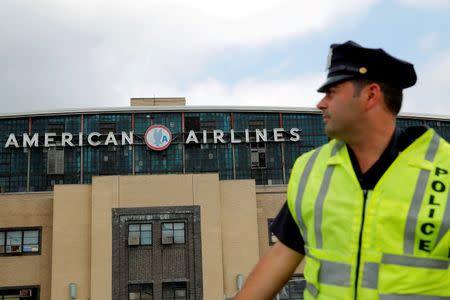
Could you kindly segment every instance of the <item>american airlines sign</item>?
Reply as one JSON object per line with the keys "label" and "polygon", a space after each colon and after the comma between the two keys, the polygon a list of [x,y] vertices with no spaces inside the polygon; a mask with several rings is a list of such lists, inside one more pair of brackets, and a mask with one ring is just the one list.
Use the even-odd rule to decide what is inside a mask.
{"label": "american airlines sign", "polygon": [[[135,144],[135,136],[133,131],[117,134],[110,132],[107,134],[101,134],[98,132],[92,132],[86,135],[82,133],[75,134],[64,132],[58,135],[50,132],[44,133],[43,137],[37,133],[32,134],[24,133],[18,139],[14,133],[10,134],[4,146],[6,148],[13,147],[17,148],[48,147],[60,146],[67,147],[83,146],[86,143],[91,146],[107,146],[130,145]],[[264,129],[246,130],[238,132],[232,129],[229,133],[218,129],[210,131],[205,130],[198,132],[190,130],[183,141],[184,144],[207,144],[212,143],[216,144],[220,143],[224,144],[229,143],[237,144],[239,143],[262,142],[283,142],[287,141],[296,142],[301,141],[301,129],[293,128],[286,130],[283,128],[275,128],[271,130]],[[151,149],[157,151],[161,151],[169,147],[173,140],[172,134],[168,128],[162,125],[151,125],[142,138],[147,146]]]}

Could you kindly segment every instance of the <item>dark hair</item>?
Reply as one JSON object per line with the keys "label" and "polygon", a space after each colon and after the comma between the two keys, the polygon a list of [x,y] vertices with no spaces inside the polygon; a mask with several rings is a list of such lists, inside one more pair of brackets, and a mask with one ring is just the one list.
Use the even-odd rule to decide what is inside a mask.
{"label": "dark hair", "polygon": [[366,79],[356,79],[352,81],[355,89],[354,94],[355,96],[359,95],[364,87],[372,83],[375,83],[379,85],[382,92],[384,96],[384,100],[387,107],[394,115],[398,115],[402,105],[403,94],[403,90],[399,88],[392,87],[392,86],[385,83],[380,82]]}

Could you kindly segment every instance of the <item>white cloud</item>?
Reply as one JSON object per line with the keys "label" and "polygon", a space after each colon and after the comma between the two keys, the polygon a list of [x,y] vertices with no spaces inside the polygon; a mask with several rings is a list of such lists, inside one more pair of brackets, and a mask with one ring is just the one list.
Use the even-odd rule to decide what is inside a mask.
{"label": "white cloud", "polygon": [[[182,90],[177,90],[175,87],[159,86],[159,89],[164,92],[169,91],[177,91],[178,95],[186,96],[187,105],[214,105],[237,106],[281,106],[304,107],[314,107],[320,99],[321,95],[315,91],[325,78],[324,74],[311,74],[309,75],[293,78],[287,80],[269,81],[263,81],[252,79],[246,79],[232,85],[227,84],[214,79],[210,79],[196,83]],[[157,97],[163,95],[151,95]]]}
{"label": "white cloud", "polygon": [[198,44],[202,44],[208,48],[213,47],[227,47],[231,46],[250,47],[296,36],[325,30],[339,22],[355,15],[363,17],[378,0],[348,0],[345,6],[333,0],[299,1],[291,0],[248,0],[244,1],[238,0],[219,1],[209,0],[163,0],[115,2],[103,0],[79,1],[67,0],[63,2],[57,1],[47,1],[47,5],[53,13],[52,17],[69,26],[75,26],[84,30],[100,31],[104,34],[118,36],[129,34],[146,38],[150,43],[170,40],[175,46],[179,45],[178,41],[187,42],[187,46]]}
{"label": "white cloud", "polygon": [[424,65],[416,68],[418,79],[416,86],[405,92],[405,103],[403,111],[408,112],[412,112],[423,113],[423,112],[450,116],[450,103],[447,98],[448,88],[450,85],[450,78],[448,75],[448,71],[450,68],[450,49],[447,49],[434,57]]}
{"label": "white cloud", "polygon": [[412,7],[423,8],[446,8],[450,7],[450,0],[398,0],[399,2],[400,3],[406,6]]}
{"label": "white cloud", "polygon": [[149,95],[162,93],[158,86],[173,86],[174,90],[167,91],[166,96],[174,94],[182,84],[204,75],[206,64],[219,52],[227,49],[263,47],[276,42],[325,31],[342,25],[342,19],[348,24],[362,19],[378,0],[350,0],[344,6],[333,0],[300,1],[292,0],[244,1],[232,0],[226,1],[186,0],[115,1],[97,0],[83,1],[68,0],[64,1],[46,0],[35,2],[5,0],[0,2],[0,16],[3,25],[0,29],[0,39],[2,43],[0,50],[0,83],[2,111],[40,110],[70,107],[109,106],[128,103],[128,95],[134,96],[134,91],[154,91]]}

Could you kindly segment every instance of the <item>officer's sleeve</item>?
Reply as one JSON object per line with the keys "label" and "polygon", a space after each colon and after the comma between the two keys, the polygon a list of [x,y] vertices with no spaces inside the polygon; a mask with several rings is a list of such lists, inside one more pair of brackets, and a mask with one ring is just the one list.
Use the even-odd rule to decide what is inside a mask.
{"label": "officer's sleeve", "polygon": [[271,224],[270,229],[275,236],[285,245],[303,255],[305,255],[304,241],[302,237],[299,229],[288,208],[287,202],[286,201],[277,216]]}

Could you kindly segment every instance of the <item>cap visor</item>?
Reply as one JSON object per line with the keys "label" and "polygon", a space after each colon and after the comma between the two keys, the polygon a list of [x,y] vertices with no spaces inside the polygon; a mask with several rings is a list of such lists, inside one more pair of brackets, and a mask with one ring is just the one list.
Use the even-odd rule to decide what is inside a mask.
{"label": "cap visor", "polygon": [[326,92],[328,88],[341,82],[349,80],[355,78],[355,76],[353,75],[345,74],[347,75],[342,75],[334,76],[327,78],[327,80],[317,91],[320,93],[324,93]]}

